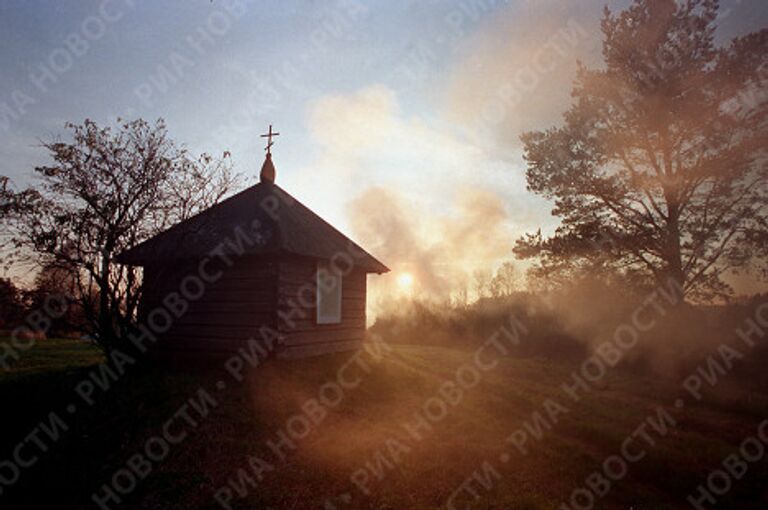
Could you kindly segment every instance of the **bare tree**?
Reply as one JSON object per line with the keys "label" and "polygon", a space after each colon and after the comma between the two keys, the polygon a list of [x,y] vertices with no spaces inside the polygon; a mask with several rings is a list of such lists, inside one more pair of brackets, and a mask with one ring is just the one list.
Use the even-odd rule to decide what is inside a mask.
{"label": "bare tree", "polygon": [[503,297],[512,295],[519,288],[519,276],[517,270],[512,262],[507,261],[500,266],[496,272],[490,283],[491,294],[495,297]]}
{"label": "bare tree", "polygon": [[477,299],[488,297],[492,294],[491,289],[492,274],[490,270],[486,270],[478,269],[473,272],[474,288]]}
{"label": "bare tree", "polygon": [[8,177],[0,175],[0,244],[3,248],[0,251],[0,262],[5,267],[8,262],[7,258],[8,252],[8,247],[10,243],[10,232],[8,227],[12,217],[16,210],[16,197],[11,187]]}
{"label": "bare tree", "polygon": [[14,260],[31,260],[42,266],[56,267],[72,276],[78,302],[90,331],[104,349],[110,349],[123,339],[135,317],[140,296],[140,278],[136,269],[115,264],[115,255],[177,222],[217,202],[240,185],[242,178],[233,172],[228,154],[219,159],[208,156],[192,157],[186,149],[178,146],[168,138],[166,127],[162,119],[153,124],[141,120],[121,122],[117,128],[100,127],[90,119],[81,124],[66,124],[73,138],[68,143],[58,140],[42,143],[53,159],[53,164],[35,168],[40,184],[14,194],[10,225],[16,248]]}

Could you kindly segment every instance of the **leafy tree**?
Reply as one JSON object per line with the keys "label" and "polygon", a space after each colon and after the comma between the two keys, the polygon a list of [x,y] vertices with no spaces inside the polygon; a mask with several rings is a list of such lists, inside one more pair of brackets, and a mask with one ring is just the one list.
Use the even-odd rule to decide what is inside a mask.
{"label": "leafy tree", "polygon": [[563,126],[523,134],[528,189],[554,201],[553,214],[561,218],[561,225],[550,238],[538,233],[522,237],[515,246],[518,257],[537,257],[536,275],[562,276],[577,270],[617,274],[643,285],[675,280],[691,299],[709,299],[733,292],[722,278],[728,271],[746,268],[765,252],[768,213],[767,124],[765,87],[768,76],[768,29],[736,38],[721,48],[713,43],[719,4],[714,0],[637,0],[626,10],[615,15],[606,8],[602,22],[604,68],[588,69],[580,63],[573,89],[573,103],[565,114]]}
{"label": "leafy tree", "polygon": [[86,328],[106,350],[116,346],[125,335],[135,318],[140,295],[140,280],[137,269],[115,264],[115,255],[216,202],[240,185],[241,177],[233,172],[227,152],[220,160],[205,154],[196,158],[170,140],[163,120],[151,124],[143,120],[123,122],[115,129],[99,126],[89,119],[82,124],[66,124],[73,138],[68,142],[59,140],[43,143],[53,159],[52,165],[35,168],[40,184],[14,194],[11,225],[16,248],[15,261],[29,260],[67,274],[67,283],[86,322]]}
{"label": "leafy tree", "polygon": [[5,328],[9,328],[17,326],[23,321],[25,307],[22,298],[22,293],[9,278],[0,278],[0,327]]}
{"label": "leafy tree", "polygon": [[[87,330],[89,326],[82,313],[78,296],[79,285],[77,275],[70,266],[60,266],[55,263],[48,263],[43,266],[36,275],[32,288],[24,292],[25,300],[30,310],[39,310],[46,311],[55,304],[57,313],[49,318],[51,322],[49,334],[58,335]],[[59,306],[66,306],[65,310],[60,310]]]}

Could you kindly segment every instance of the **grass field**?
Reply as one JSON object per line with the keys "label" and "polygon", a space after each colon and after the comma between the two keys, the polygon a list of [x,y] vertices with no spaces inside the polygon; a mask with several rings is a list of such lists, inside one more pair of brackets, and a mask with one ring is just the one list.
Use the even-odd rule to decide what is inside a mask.
{"label": "grass field", "polygon": [[[264,364],[240,384],[228,373],[136,372],[100,388],[91,375],[102,360],[94,348],[76,341],[48,340],[26,353],[16,368],[0,377],[3,410],[1,459],[13,459],[15,449],[33,466],[21,469],[15,485],[1,485],[0,508],[100,508],[91,497],[95,492],[108,508],[221,508],[217,498],[233,508],[445,509],[453,493],[455,508],[558,509],[569,502],[574,489],[587,489],[586,478],[620,450],[627,437],[633,437],[631,452],[644,454],[643,459],[627,463],[627,473],[602,496],[595,495],[594,509],[656,509],[692,508],[685,499],[768,416],[765,370],[749,364],[739,366],[698,402],[683,393],[679,382],[614,369],[577,402],[561,388],[578,364],[539,358],[483,355],[483,369],[477,367],[472,350],[394,345],[380,357],[363,353],[350,364],[351,352],[300,361],[273,361]],[[718,508],[765,509],[768,497],[766,460],[754,462],[728,493],[718,499]],[[59,440],[52,440],[40,423],[49,424],[52,412],[61,420]],[[91,380],[91,405],[75,390]],[[673,421],[657,430],[660,405]],[[34,429],[46,452],[27,437]],[[653,444],[639,437],[638,426],[643,425]],[[6,481],[11,474],[0,464],[0,476]],[[506,440],[511,434],[527,453]],[[109,500],[106,484],[116,497]],[[674,405],[683,396],[683,407]]]}

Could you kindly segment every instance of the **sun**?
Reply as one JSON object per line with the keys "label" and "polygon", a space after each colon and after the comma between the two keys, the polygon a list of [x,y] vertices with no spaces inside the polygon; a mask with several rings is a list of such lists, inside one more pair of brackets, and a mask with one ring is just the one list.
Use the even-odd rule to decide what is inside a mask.
{"label": "sun", "polygon": [[397,283],[400,288],[405,291],[410,290],[413,284],[414,279],[412,273],[402,273],[398,275],[397,279]]}

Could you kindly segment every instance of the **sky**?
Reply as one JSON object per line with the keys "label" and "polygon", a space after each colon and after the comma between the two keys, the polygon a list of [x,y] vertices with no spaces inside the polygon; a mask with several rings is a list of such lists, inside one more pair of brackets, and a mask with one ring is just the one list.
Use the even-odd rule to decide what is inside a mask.
{"label": "sky", "polygon": [[[172,137],[195,152],[232,153],[236,169],[255,182],[264,156],[262,134],[272,123],[280,134],[273,149],[278,184],[399,272],[423,273],[424,289],[439,292],[477,269],[491,268],[510,258],[515,237],[538,228],[550,232],[556,225],[547,202],[526,192],[520,133],[557,124],[567,106],[577,60],[596,67],[600,60],[599,22],[604,5],[620,11],[629,1],[477,0],[296,1],[200,0],[145,2],[138,0],[18,0],[0,2],[0,172],[22,188],[29,180],[34,166],[48,161],[38,141],[65,135],[64,123],[89,118],[106,125],[122,118],[165,119]],[[768,26],[768,11],[761,0],[723,0],[718,38],[722,40]]]}

